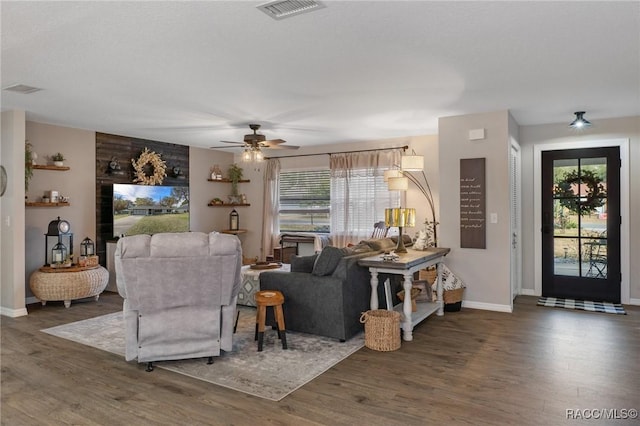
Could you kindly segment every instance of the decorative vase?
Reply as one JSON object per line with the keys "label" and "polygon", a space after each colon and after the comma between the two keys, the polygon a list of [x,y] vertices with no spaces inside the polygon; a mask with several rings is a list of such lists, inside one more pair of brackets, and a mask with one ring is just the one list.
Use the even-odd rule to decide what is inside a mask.
{"label": "decorative vase", "polygon": [[63,167],[64,165],[63,161],[54,161],[54,165],[57,167]]}

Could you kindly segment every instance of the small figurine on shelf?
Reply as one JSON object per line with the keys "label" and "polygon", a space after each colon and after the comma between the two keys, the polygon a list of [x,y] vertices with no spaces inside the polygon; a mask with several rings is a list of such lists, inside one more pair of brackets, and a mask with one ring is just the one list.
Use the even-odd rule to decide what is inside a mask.
{"label": "small figurine on shelf", "polygon": [[54,163],[54,165],[58,167],[62,167],[64,165],[64,161],[65,159],[62,153],[58,152],[51,157],[51,159]]}
{"label": "small figurine on shelf", "polygon": [[211,169],[211,179],[214,180],[222,180],[222,172],[218,165],[217,164],[212,168]]}

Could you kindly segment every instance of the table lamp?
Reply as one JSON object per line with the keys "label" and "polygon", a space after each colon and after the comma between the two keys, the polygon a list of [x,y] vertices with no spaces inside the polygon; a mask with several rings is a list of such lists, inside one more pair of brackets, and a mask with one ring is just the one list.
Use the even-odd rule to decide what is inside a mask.
{"label": "table lamp", "polygon": [[398,242],[395,251],[397,253],[406,253],[407,251],[404,245],[402,234],[403,227],[415,227],[415,208],[387,208],[385,211],[385,225],[388,227],[398,227],[399,229]]}

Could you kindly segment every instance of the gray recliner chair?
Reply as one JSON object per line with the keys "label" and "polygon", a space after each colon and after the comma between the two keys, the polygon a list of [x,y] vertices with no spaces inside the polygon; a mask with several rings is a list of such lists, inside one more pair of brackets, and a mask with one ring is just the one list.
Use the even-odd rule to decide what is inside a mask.
{"label": "gray recliner chair", "polygon": [[157,361],[207,357],[212,364],[214,356],[219,356],[221,350],[231,351],[235,316],[237,295],[241,285],[242,252],[239,240],[236,236],[216,233],[187,232],[183,233],[163,233],[152,235],[138,235],[121,238],[117,243],[115,255],[116,281],[119,294],[124,298],[123,311],[125,327],[126,349],[125,359],[147,362],[147,372],[153,369],[152,361]]}

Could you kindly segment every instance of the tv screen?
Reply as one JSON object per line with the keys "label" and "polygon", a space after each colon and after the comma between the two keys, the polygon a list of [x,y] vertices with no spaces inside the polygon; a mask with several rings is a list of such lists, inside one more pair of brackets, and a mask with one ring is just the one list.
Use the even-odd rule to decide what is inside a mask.
{"label": "tv screen", "polygon": [[152,234],[164,232],[189,232],[189,186],[151,186],[131,184],[113,184],[113,223],[114,237],[126,236],[140,234]]}

